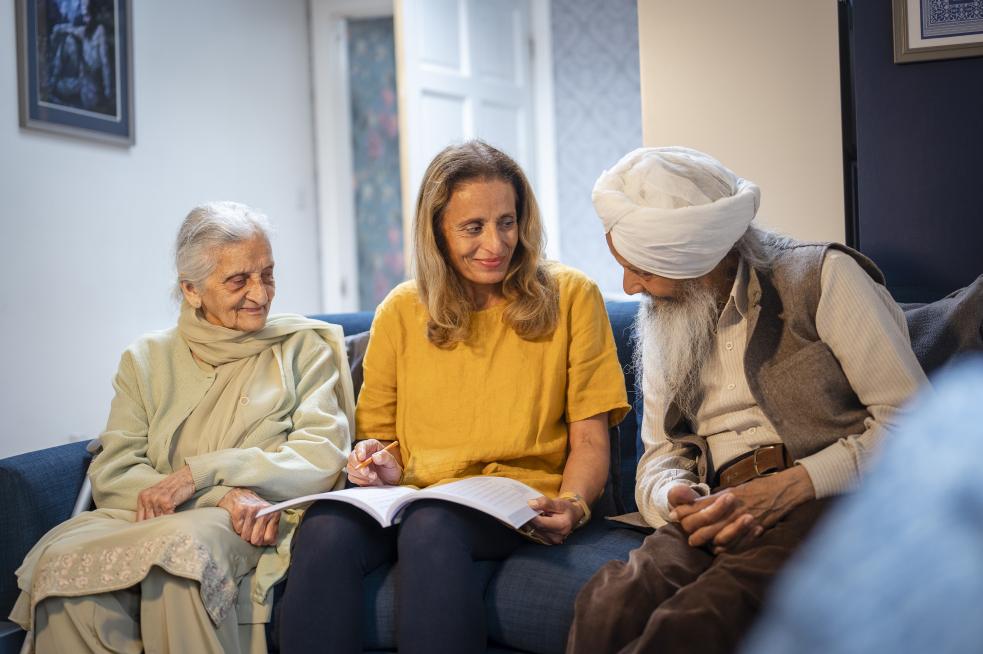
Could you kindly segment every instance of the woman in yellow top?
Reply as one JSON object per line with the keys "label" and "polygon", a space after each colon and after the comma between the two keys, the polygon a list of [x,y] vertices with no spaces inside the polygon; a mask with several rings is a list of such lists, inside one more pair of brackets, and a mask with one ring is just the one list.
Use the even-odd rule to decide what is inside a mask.
{"label": "woman in yellow top", "polygon": [[[576,270],[542,261],[543,227],[530,185],[516,162],[484,142],[474,141],[442,150],[427,169],[418,198],[415,225],[416,279],[396,287],[377,310],[364,363],[364,383],[356,411],[357,445],[348,461],[348,478],[359,486],[406,484],[421,487],[481,474],[517,479],[544,493],[530,504],[542,514],[526,526],[531,538],[558,545],[589,516],[589,505],[601,494],[609,468],[609,426],[620,421],[628,410],[624,382],[603,301],[594,283]],[[502,560],[525,541],[521,535],[482,512],[440,501],[418,501],[405,510],[400,525],[384,529],[364,512],[339,502],[320,502],[309,509],[295,541],[292,566],[281,611],[281,652],[361,652],[363,576],[381,564],[398,558],[397,635],[400,653],[484,652],[486,645],[482,588],[473,567],[476,559]],[[394,439],[400,447],[382,451]]]}

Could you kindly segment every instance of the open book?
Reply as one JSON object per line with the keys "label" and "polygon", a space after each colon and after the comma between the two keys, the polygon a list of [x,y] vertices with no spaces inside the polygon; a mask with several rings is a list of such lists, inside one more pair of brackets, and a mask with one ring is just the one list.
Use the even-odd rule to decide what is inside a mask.
{"label": "open book", "polygon": [[256,516],[261,516],[299,504],[319,500],[340,501],[354,506],[369,514],[384,527],[400,522],[400,511],[414,501],[425,499],[437,499],[470,507],[483,512],[516,529],[539,514],[528,506],[528,500],[543,496],[540,492],[518,481],[502,477],[478,476],[435,486],[422,490],[401,486],[373,487],[359,487],[304,496],[281,502],[261,510]]}

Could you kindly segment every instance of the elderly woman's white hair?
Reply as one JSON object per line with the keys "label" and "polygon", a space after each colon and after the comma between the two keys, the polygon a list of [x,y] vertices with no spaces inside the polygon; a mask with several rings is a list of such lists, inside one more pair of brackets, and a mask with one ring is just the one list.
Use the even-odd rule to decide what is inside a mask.
{"label": "elderly woman's white hair", "polygon": [[204,203],[193,208],[182,222],[175,244],[175,265],[177,273],[177,281],[174,293],[175,300],[182,299],[181,282],[188,282],[200,289],[213,270],[217,263],[214,253],[216,248],[262,236],[269,241],[272,230],[267,217],[260,212],[244,204],[230,201]]}

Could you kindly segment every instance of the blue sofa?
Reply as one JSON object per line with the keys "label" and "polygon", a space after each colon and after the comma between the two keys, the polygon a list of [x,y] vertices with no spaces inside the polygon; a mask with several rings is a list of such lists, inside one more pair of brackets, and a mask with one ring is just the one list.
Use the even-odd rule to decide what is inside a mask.
{"label": "blue sofa", "polygon": [[[546,547],[529,543],[503,563],[487,562],[479,564],[486,583],[486,599],[490,652],[521,652],[549,654],[563,651],[577,591],[602,564],[611,559],[624,559],[643,540],[645,534],[604,521],[604,516],[634,511],[634,474],[640,446],[636,416],[634,410],[612,431],[610,480],[604,496],[596,508],[591,523],[574,533],[562,547]],[[47,530],[70,517],[90,459],[82,441],[0,460],[0,533],[4,534],[0,553],[0,619],[7,616],[18,594],[14,571],[30,548]],[[370,574],[367,597],[366,649],[372,651],[392,651],[396,649],[394,610],[394,575],[391,567],[385,566]],[[632,353],[630,330],[637,302],[607,302],[607,307],[632,402],[634,398],[635,379],[628,366]],[[343,326],[347,337],[367,331],[373,318],[371,312],[314,316]],[[17,651],[24,633],[8,622],[0,627],[0,654]],[[274,620],[270,642],[274,651],[276,625]],[[282,585],[274,589],[278,600]]]}
{"label": "blue sofa", "polygon": [[[630,364],[632,357],[631,325],[638,303],[608,301],[608,312],[633,409],[612,432],[610,473],[607,490],[595,508],[594,519],[560,547],[524,546],[503,563],[480,563],[486,584],[485,594],[490,652],[562,653],[576,595],[584,583],[606,560],[627,559],[628,553],[640,544],[645,534],[604,520],[606,516],[635,511],[634,489],[635,467],[641,452],[638,412],[641,406]],[[4,535],[0,549],[0,610],[5,618],[17,597],[14,571],[32,545],[49,529],[70,516],[89,461],[84,443],[74,443],[0,460],[0,534]],[[983,275],[970,286],[931,304],[903,304],[914,350],[926,372],[931,373],[959,353],[983,350]],[[394,588],[395,574],[386,565],[371,574],[366,599],[366,646],[369,651],[395,651]],[[343,326],[347,337],[367,331],[373,318],[371,312],[314,316]],[[0,625],[0,654],[16,652],[24,633],[8,623]],[[269,640],[275,649],[275,632]]]}

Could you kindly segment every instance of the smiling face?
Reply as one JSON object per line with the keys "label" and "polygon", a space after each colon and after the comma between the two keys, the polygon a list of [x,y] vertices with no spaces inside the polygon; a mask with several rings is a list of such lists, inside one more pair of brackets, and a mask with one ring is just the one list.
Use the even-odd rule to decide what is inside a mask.
{"label": "smiling face", "polygon": [[439,226],[446,248],[446,258],[471,292],[480,308],[490,300],[502,298],[501,287],[519,240],[515,191],[510,183],[500,179],[481,179],[459,184],[454,190],[443,212]]}
{"label": "smiling face", "polygon": [[216,248],[211,252],[216,262],[214,270],[199,287],[188,281],[181,281],[181,290],[191,306],[201,309],[204,317],[209,323],[231,329],[248,332],[256,331],[264,327],[275,292],[275,284],[273,274],[274,263],[270,244],[265,237],[258,235],[252,238]]}

